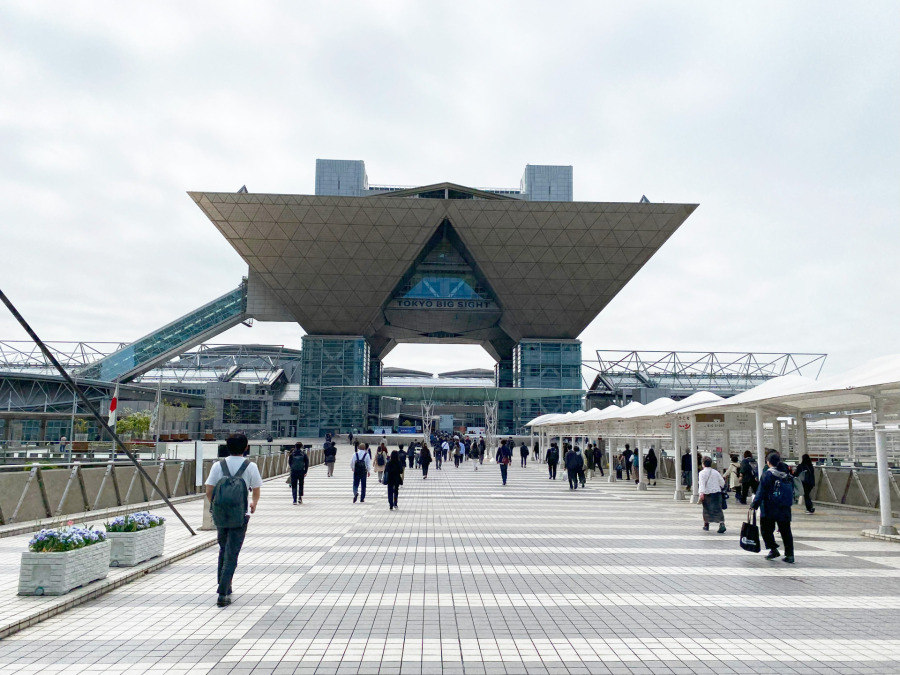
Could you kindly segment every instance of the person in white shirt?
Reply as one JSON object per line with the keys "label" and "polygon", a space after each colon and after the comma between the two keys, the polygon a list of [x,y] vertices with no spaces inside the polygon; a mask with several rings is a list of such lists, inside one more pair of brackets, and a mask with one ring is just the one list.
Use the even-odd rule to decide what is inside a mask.
{"label": "person in white shirt", "polygon": [[710,522],[719,523],[718,533],[724,533],[726,529],[722,507],[723,493],[726,484],[722,475],[712,467],[712,460],[709,456],[702,459],[703,468],[698,477],[699,495],[703,508],[704,530],[708,531]]}
{"label": "person in white shirt", "polygon": [[366,479],[370,475],[372,468],[371,454],[366,449],[364,444],[360,443],[350,460],[350,466],[353,473],[353,489],[354,495],[353,502],[355,503],[360,496],[361,491],[361,503],[365,501],[366,491]]}
{"label": "person in white shirt", "polygon": [[217,537],[219,546],[218,569],[217,575],[218,583],[218,606],[223,607],[231,604],[232,586],[233,578],[251,514],[256,510],[263,482],[257,466],[243,456],[248,447],[248,440],[244,434],[232,434],[226,441],[229,456],[213,464],[205,484],[207,498],[212,505],[215,486],[225,475],[221,465],[226,464],[230,476],[236,476],[246,461],[247,465],[240,476],[251,495],[242,526],[217,528]]}

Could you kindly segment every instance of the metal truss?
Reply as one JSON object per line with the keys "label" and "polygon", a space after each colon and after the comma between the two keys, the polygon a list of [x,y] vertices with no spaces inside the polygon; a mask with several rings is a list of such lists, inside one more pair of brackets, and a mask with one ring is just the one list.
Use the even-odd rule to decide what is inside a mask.
{"label": "metal truss", "polygon": [[597,392],[617,392],[627,388],[664,388],[688,391],[705,390],[731,394],[746,390],[774,377],[793,374],[818,378],[828,354],[803,353],[723,352],[597,350],[597,361],[583,361],[583,367],[597,374],[589,390]]}
{"label": "metal truss", "polygon": [[[26,372],[30,374],[57,374],[55,370],[34,342],[26,340],[16,341],[0,340],[0,370],[8,372]],[[82,367],[94,362],[124,347],[128,343],[110,342],[79,342],[58,341],[45,343],[61,364],[68,369]]]}

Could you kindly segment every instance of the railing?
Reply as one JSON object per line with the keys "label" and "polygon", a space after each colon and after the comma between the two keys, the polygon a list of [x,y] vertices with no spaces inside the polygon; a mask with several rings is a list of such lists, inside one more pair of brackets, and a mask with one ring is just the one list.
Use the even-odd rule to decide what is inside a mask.
{"label": "railing", "polygon": [[[0,525],[55,518],[71,514],[145,503],[158,499],[158,494],[131,462],[108,461],[64,463],[50,466],[37,463],[26,465],[8,465],[0,468]],[[191,459],[156,459],[141,462],[149,474],[168,498],[184,497],[198,494],[195,478],[195,461]],[[288,473],[288,453],[279,446],[273,446],[269,452],[251,453],[250,459],[255,461],[264,479]],[[309,450],[310,466],[323,463],[323,451]],[[207,475],[217,458],[203,459],[203,476]]]}

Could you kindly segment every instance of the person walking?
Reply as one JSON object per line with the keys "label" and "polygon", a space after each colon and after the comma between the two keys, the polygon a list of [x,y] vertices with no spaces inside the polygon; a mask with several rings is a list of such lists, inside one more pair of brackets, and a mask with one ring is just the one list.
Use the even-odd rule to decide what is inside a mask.
{"label": "person walking", "polygon": [[803,495],[806,512],[809,516],[816,511],[811,497],[811,492],[815,486],[815,469],[810,457],[808,454],[803,454],[801,461],[797,466],[794,473],[799,479],[803,488]]}
{"label": "person walking", "polygon": [[479,449],[479,463],[482,465],[486,454],[486,444],[485,440],[482,436],[478,441]]}
{"label": "person walking", "polygon": [[546,460],[548,467],[549,480],[556,480],[557,469],[559,461],[559,450],[556,442],[553,442],[547,451],[546,456]]}
{"label": "person walking", "polygon": [[332,477],[337,453],[336,445],[328,437],[323,445],[324,462],[327,468],[327,477]]}
{"label": "person walking", "polygon": [[602,438],[598,438],[598,442],[594,446],[595,465],[600,474],[601,478],[605,476],[603,465],[606,450],[605,443]]}
{"label": "person walking", "polygon": [[529,454],[528,448],[524,441],[523,441],[519,449],[520,453],[521,463],[521,468],[526,468]]}
{"label": "person walking", "polygon": [[356,503],[357,499],[361,497],[360,502],[364,503],[366,494],[366,481],[372,470],[372,462],[370,454],[365,448],[364,444],[360,443],[351,458],[350,466],[353,473],[353,491],[354,495],[353,502]]}
{"label": "person walking", "polygon": [[625,449],[623,453],[624,463],[623,462],[627,480],[631,480],[632,460],[632,456],[633,454],[630,448],[630,445],[626,443],[625,445]]}
{"label": "person walking", "polygon": [[384,473],[384,482],[387,487],[387,493],[389,506],[389,510],[393,510],[398,507],[399,488],[403,481],[403,476],[405,464],[400,462],[399,451],[393,451],[386,465]]}
{"label": "person walking", "polygon": [[576,490],[578,485],[578,477],[579,463],[583,463],[583,458],[576,453],[574,449],[571,449],[566,452],[564,464],[566,469],[570,490]]}
{"label": "person walking", "polygon": [[390,456],[386,445],[383,441],[379,446],[376,453],[374,464],[375,470],[377,474],[379,483],[384,483],[384,473],[386,469],[386,466]]}
{"label": "person walking", "polygon": [[309,468],[309,460],[301,442],[297,442],[289,457],[290,477],[291,490],[293,499],[293,504],[302,504],[302,499],[304,491],[304,481]]}
{"label": "person walking", "polygon": [[730,466],[723,472],[723,476],[729,489],[734,491],[736,495],[739,493],[740,487],[740,463],[739,463],[737,454],[732,454],[730,457]]}
{"label": "person walking", "polygon": [[398,457],[400,462],[401,467],[401,471],[405,473],[405,469],[407,464],[407,453],[402,443],[399,447]]}
{"label": "person walking", "polygon": [[206,495],[217,531],[219,550],[217,573],[217,606],[224,607],[232,603],[232,581],[236,570],[239,554],[244,541],[251,514],[255,513],[259,501],[262,484],[262,479],[256,464],[243,456],[249,445],[245,434],[231,434],[226,441],[228,456],[213,464],[205,483]]}
{"label": "person walking", "polygon": [[479,445],[477,442],[473,442],[470,447],[470,457],[474,466],[474,470],[477,471],[479,467],[479,460],[480,456]]}
{"label": "person walking", "polygon": [[617,480],[623,480],[623,468],[625,465],[625,460],[624,455],[621,453],[617,455],[616,460],[615,471]]}
{"label": "person walking", "polygon": [[651,446],[644,461],[644,468],[646,472],[647,484],[649,485],[651,480],[654,487],[657,485],[656,480],[656,474],[658,467],[658,459],[652,446]]}
{"label": "person walking", "polygon": [[704,468],[699,474],[698,480],[700,499],[703,509],[704,530],[708,531],[710,522],[719,523],[718,533],[724,533],[726,529],[722,504],[725,481],[721,474],[712,467],[712,459],[704,456],[702,464]]}
{"label": "person walking", "polygon": [[635,484],[638,484],[640,481],[640,454],[639,450],[636,446],[631,458],[632,464],[632,470]]}
{"label": "person walking", "polygon": [[500,447],[498,449],[495,458],[496,461],[500,467],[503,486],[507,485],[508,467],[512,459],[512,451],[508,446],[506,440],[503,440]]}
{"label": "person walking", "polygon": [[458,442],[454,442],[452,452],[454,463],[456,468],[459,468],[460,464],[462,460],[462,452],[460,446]]}
{"label": "person walking", "polygon": [[781,461],[780,455],[775,451],[767,456],[767,467],[763,474],[751,505],[752,509],[760,508],[760,531],[764,544],[770,550],[765,559],[770,560],[777,559],[780,555],[774,536],[774,530],[777,525],[785,548],[784,563],[794,563],[794,548],[791,527],[791,506],[793,502],[793,482],[788,466]]}
{"label": "person walking", "polygon": [[586,489],[585,462],[584,455],[579,447],[575,446],[574,450],[576,455],[579,459],[579,465],[577,471],[577,479],[580,481],[582,489]]}
{"label": "person walking", "polygon": [[740,465],[740,491],[738,499],[742,504],[747,504],[747,497],[750,492],[755,493],[757,491],[759,483],[758,476],[758,465],[750,450],[746,450],[743,455]]}
{"label": "person walking", "polygon": [[540,451],[539,442],[535,441],[533,445],[533,460],[540,463]]}
{"label": "person walking", "polygon": [[589,477],[593,479],[596,466],[596,453],[593,444],[589,443],[584,452],[584,458],[587,465],[587,469],[589,472]]}
{"label": "person walking", "polygon": [[411,443],[407,455],[407,459],[409,468],[414,468],[414,463],[416,458],[417,450]]}
{"label": "person walking", "polygon": [[692,486],[692,461],[691,452],[689,451],[682,455],[680,461],[682,476],[682,485],[685,490],[689,490]]}
{"label": "person walking", "polygon": [[423,479],[427,479],[429,467],[432,461],[432,455],[427,445],[423,443],[420,453],[419,461],[422,471]]}

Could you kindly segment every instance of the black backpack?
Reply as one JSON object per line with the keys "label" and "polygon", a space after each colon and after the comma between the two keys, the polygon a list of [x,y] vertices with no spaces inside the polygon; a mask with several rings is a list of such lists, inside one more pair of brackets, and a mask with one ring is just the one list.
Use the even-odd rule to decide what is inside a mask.
{"label": "black backpack", "polygon": [[788,475],[783,479],[776,479],[774,483],[772,494],[772,501],[775,505],[783,507],[790,507],[794,502],[794,486],[792,476]]}
{"label": "black backpack", "polygon": [[355,455],[354,468],[354,475],[360,476],[367,473],[367,466],[365,458],[365,451],[361,455],[358,450]]}
{"label": "black backpack", "polygon": [[379,452],[377,455],[377,462],[378,466],[385,466],[386,462],[385,458],[384,453]]}
{"label": "black backpack", "polygon": [[212,517],[217,528],[234,528],[243,526],[248,506],[248,486],[242,478],[243,473],[250,464],[249,460],[244,460],[239,470],[232,476],[227,465],[227,461],[223,459],[220,463],[223,475],[214,487],[211,508]]}
{"label": "black backpack", "polygon": [[290,467],[292,471],[303,472],[307,470],[307,458],[305,453],[297,453],[290,456]]}

